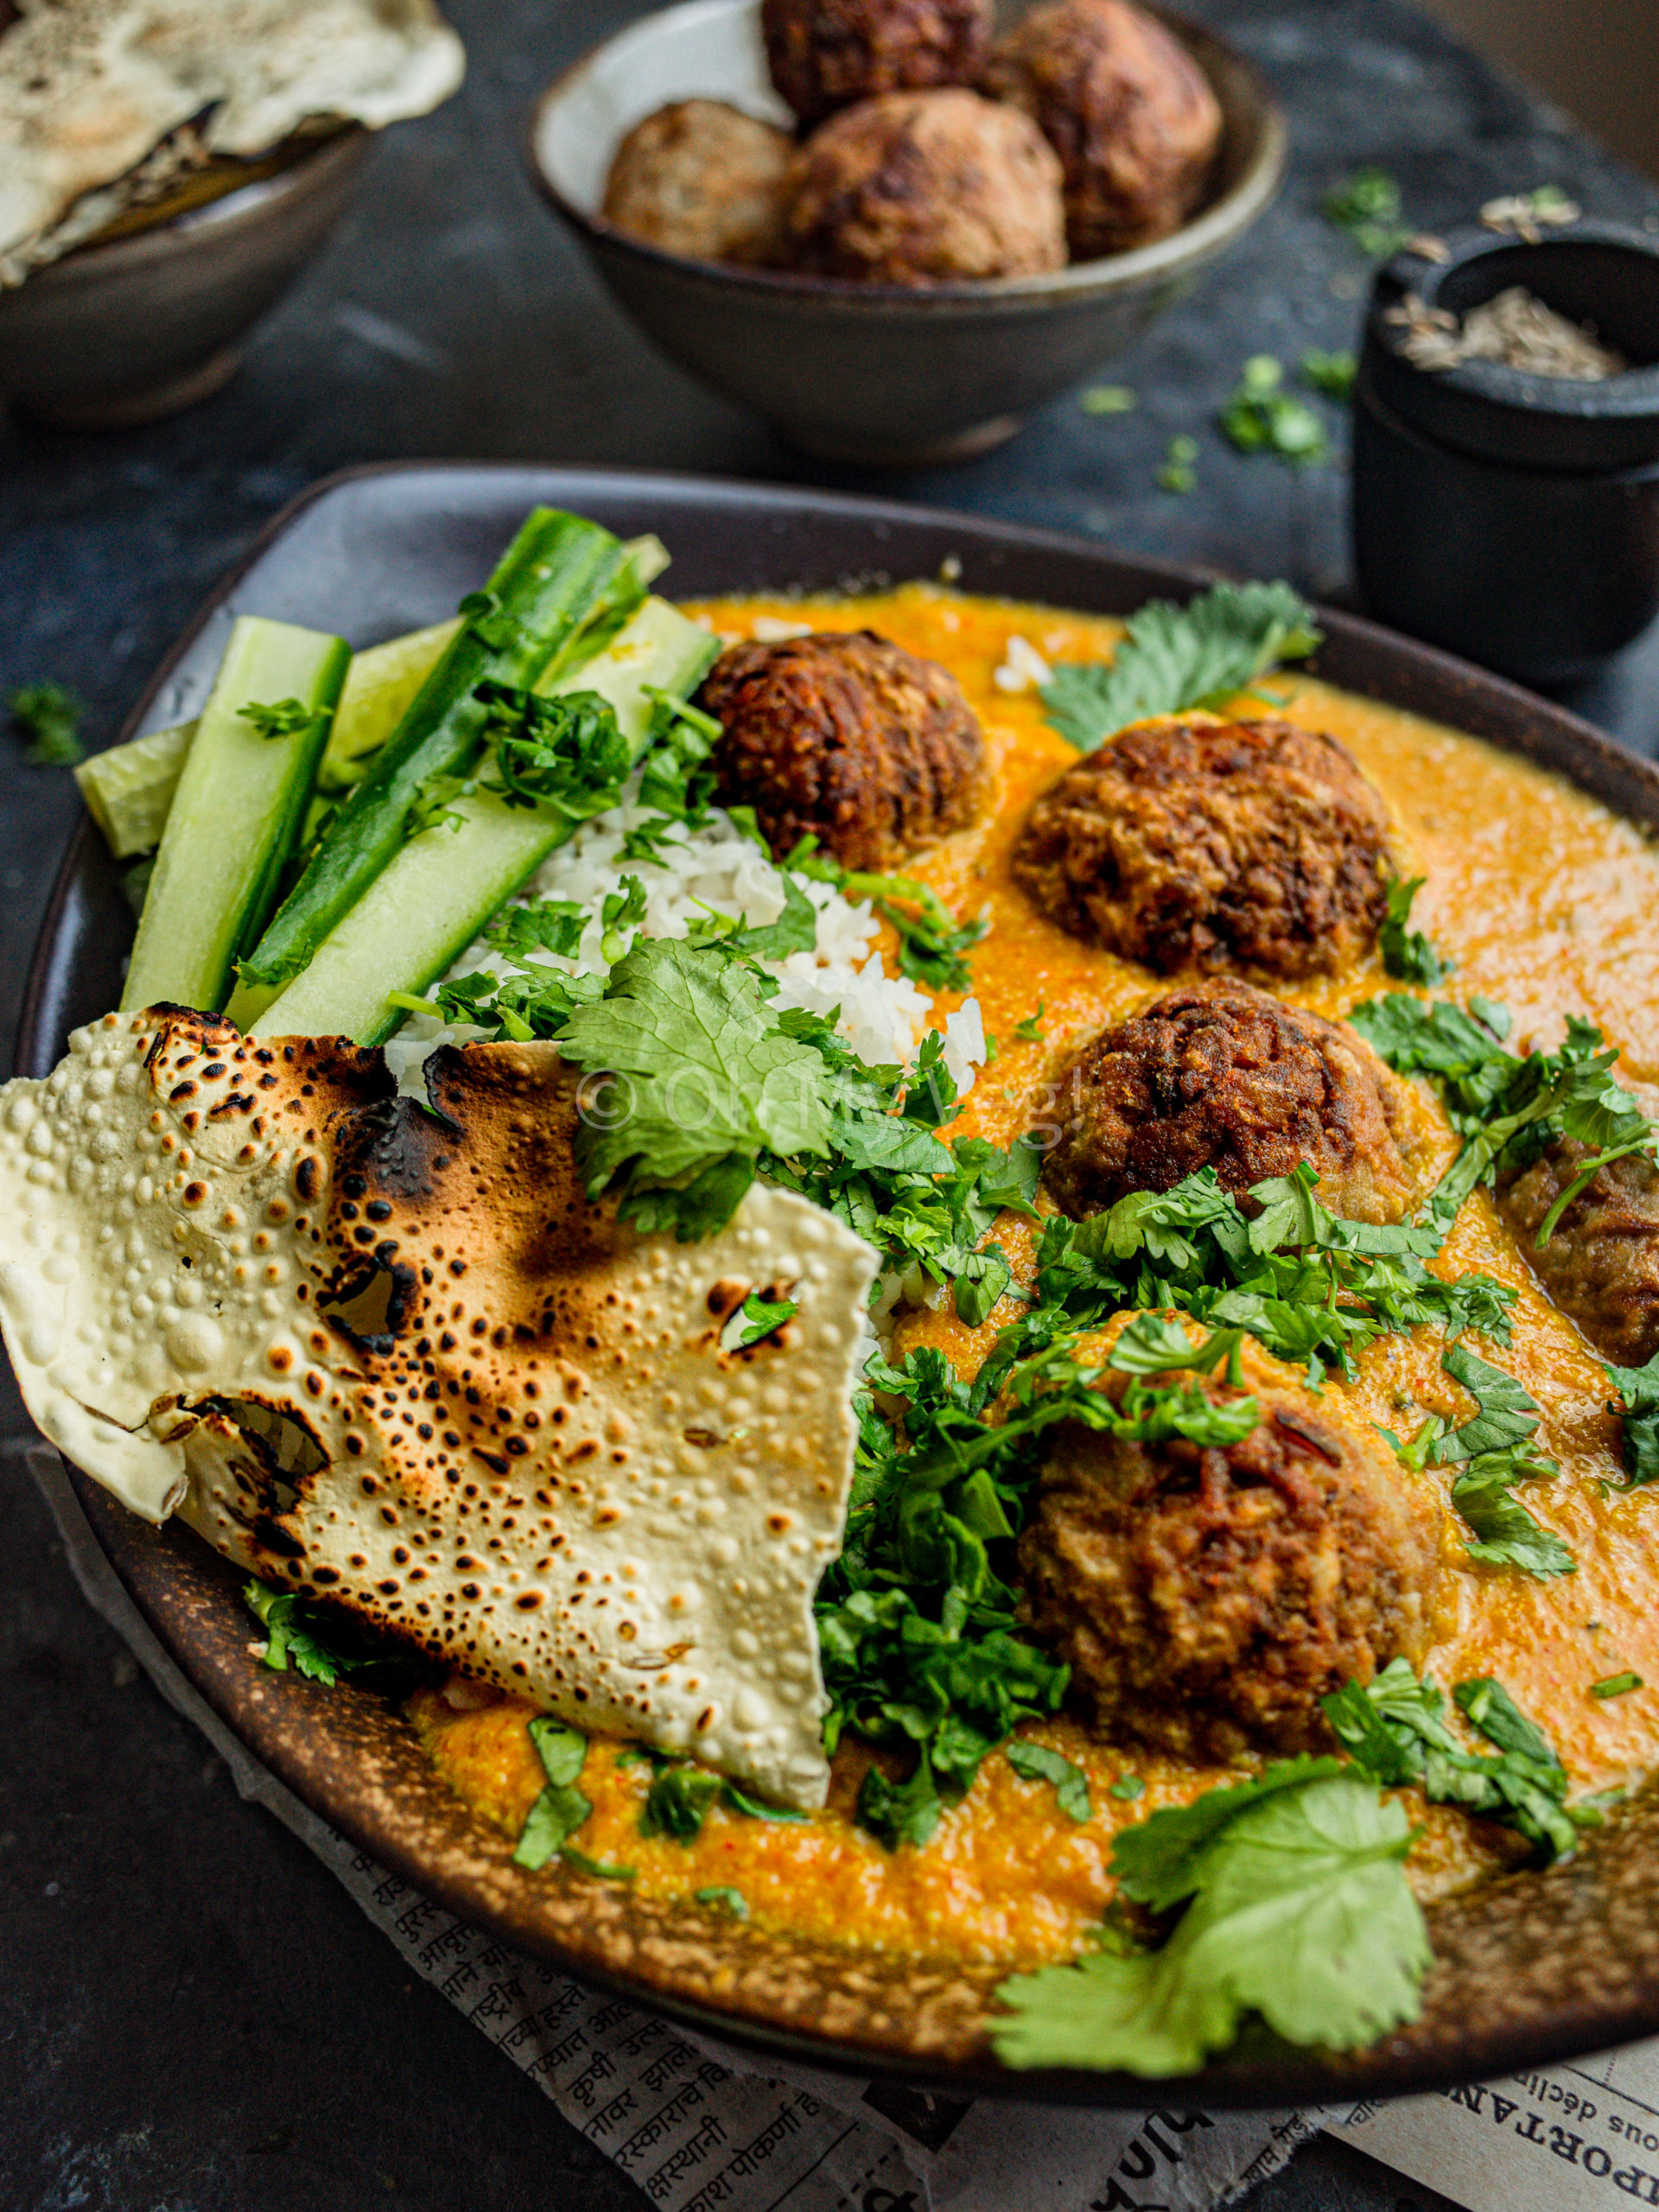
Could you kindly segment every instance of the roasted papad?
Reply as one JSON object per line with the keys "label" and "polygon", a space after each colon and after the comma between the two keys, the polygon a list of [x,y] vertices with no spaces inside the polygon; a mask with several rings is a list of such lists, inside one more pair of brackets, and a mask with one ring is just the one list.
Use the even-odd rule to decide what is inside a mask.
{"label": "roasted papad", "polygon": [[[584,1194],[575,1162],[578,1078],[549,1044],[472,1046],[436,1054],[428,1071],[431,1107],[397,1095],[378,1053],[334,1039],[252,1040],[208,1016],[162,1007],[86,1027],[48,1078],[13,1082],[0,1096],[0,1322],[29,1413],[73,1462],[152,1522],[176,1510],[222,1553],[275,1584],[330,1598],[453,1664],[581,1721],[696,1755],[798,1806],[823,1802],[828,1781],[812,1593],[841,1541],[855,1439],[851,1402],[874,1253],[831,1216],[786,1191],[755,1185],[724,1231],[691,1245],[638,1234]],[[732,1319],[751,1291],[798,1303],[784,1326],[745,1349]]]}

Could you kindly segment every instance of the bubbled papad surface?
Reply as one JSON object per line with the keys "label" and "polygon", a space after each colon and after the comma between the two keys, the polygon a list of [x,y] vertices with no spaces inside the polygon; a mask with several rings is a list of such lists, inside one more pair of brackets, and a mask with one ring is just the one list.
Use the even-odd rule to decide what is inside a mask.
{"label": "bubbled papad surface", "polygon": [[354,118],[373,127],[430,111],[456,90],[465,69],[462,46],[429,0],[21,0],[21,15],[0,35],[0,257],[25,245],[59,221],[81,194],[113,182],[181,125],[198,119],[208,150],[243,157],[265,153],[310,118]]}
{"label": "bubbled papad surface", "polygon": [[[637,1234],[583,1197],[574,1164],[577,1080],[550,1045],[485,1045],[438,1053],[428,1070],[435,1114],[396,1094],[378,1054],[333,1040],[251,1040],[207,1016],[157,1008],[85,1027],[52,1076],[0,1091],[0,1322],[30,1414],[72,1461],[152,1522],[175,1510],[221,1552],[275,1583],[327,1595],[471,1673],[532,1696],[589,1728],[616,1729],[700,1756],[798,1805],[822,1802],[828,1782],[812,1592],[841,1541],[855,1440],[850,1396],[874,1253],[839,1222],[786,1191],[755,1186],[720,1235],[690,1245]],[[721,1351],[722,1323],[750,1289],[789,1293],[800,1310],[779,1333],[744,1351]]]}

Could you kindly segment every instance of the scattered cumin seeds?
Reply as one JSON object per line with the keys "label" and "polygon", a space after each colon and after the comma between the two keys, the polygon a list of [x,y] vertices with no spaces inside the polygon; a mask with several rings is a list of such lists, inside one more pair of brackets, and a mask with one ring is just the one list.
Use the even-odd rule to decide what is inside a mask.
{"label": "scattered cumin seeds", "polygon": [[1575,325],[1522,287],[1514,285],[1472,309],[1461,320],[1446,309],[1431,308],[1415,293],[1386,312],[1386,320],[1405,329],[1401,350],[1415,366],[1432,372],[1444,371],[1476,359],[1490,360],[1533,374],[1569,380],[1597,381],[1622,373],[1628,365],[1623,355],[1601,342],[1592,327]]}

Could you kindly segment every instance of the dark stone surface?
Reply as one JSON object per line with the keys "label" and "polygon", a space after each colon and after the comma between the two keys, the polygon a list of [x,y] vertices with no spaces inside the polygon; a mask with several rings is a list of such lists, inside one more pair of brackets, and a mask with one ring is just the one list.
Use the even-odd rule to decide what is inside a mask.
{"label": "dark stone surface", "polygon": [[[1344,479],[1338,466],[1298,474],[1230,450],[1212,420],[1245,355],[1351,343],[1366,265],[1316,213],[1330,181],[1364,160],[1397,174],[1414,222],[1448,225],[1496,193],[1557,182],[1596,213],[1659,222],[1659,194],[1394,0],[1187,0],[1269,74],[1291,114],[1296,164],[1285,197],[1244,245],[1132,354],[1102,369],[1140,394],[1133,414],[1090,417],[1067,397],[999,454],[958,469],[875,479],[809,464],[671,370],[635,340],[521,176],[517,134],[531,95],[564,63],[637,10],[619,0],[449,0],[473,58],[464,94],[379,146],[356,212],[301,285],[256,334],[242,375],[216,399],[168,424],[93,439],[0,423],[0,689],[49,676],[84,696],[91,744],[109,742],[154,663],[201,596],[276,509],[316,476],[363,460],[461,455],[614,461],[837,485],[995,513],[1244,574],[1283,574],[1326,597],[1345,594]],[[0,2207],[168,2212],[360,2212],[363,2206],[632,2208],[644,2202],[454,2011],[415,1983],[325,1872],[264,1813],[238,1802],[219,1764],[158,1699],[80,1599],[15,1452],[27,1427],[7,1376],[0,1423],[0,1667],[12,1733],[0,1779],[0,2071],[9,2115],[0,2136]],[[77,800],[67,777],[22,768],[10,752],[0,763],[0,1039],[6,1058],[24,969]],[[1347,2148],[1321,2142],[1251,2201],[1262,2212],[1433,2212],[1439,2202]],[[1659,632],[1571,702],[1642,752],[1659,752]],[[1156,489],[1156,467],[1175,433],[1198,438],[1198,489],[1184,499]]]}

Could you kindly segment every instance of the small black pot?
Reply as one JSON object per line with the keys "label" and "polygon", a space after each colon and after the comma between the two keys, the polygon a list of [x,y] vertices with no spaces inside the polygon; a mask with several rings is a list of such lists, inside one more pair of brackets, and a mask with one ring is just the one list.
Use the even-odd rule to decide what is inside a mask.
{"label": "small black pot", "polygon": [[[1482,229],[1452,234],[1442,264],[1403,253],[1377,274],[1354,397],[1352,516],[1356,573],[1364,607],[1376,619],[1527,683],[1560,684],[1589,674],[1635,639],[1659,611],[1659,237],[1624,225],[1586,222],[1534,245]],[[1415,367],[1401,350],[1404,331],[1385,315],[1409,291],[1459,315],[1518,283],[1574,321],[1589,324],[1633,365],[1624,374],[1594,382],[1541,377],[1482,360],[1438,372]]]}

